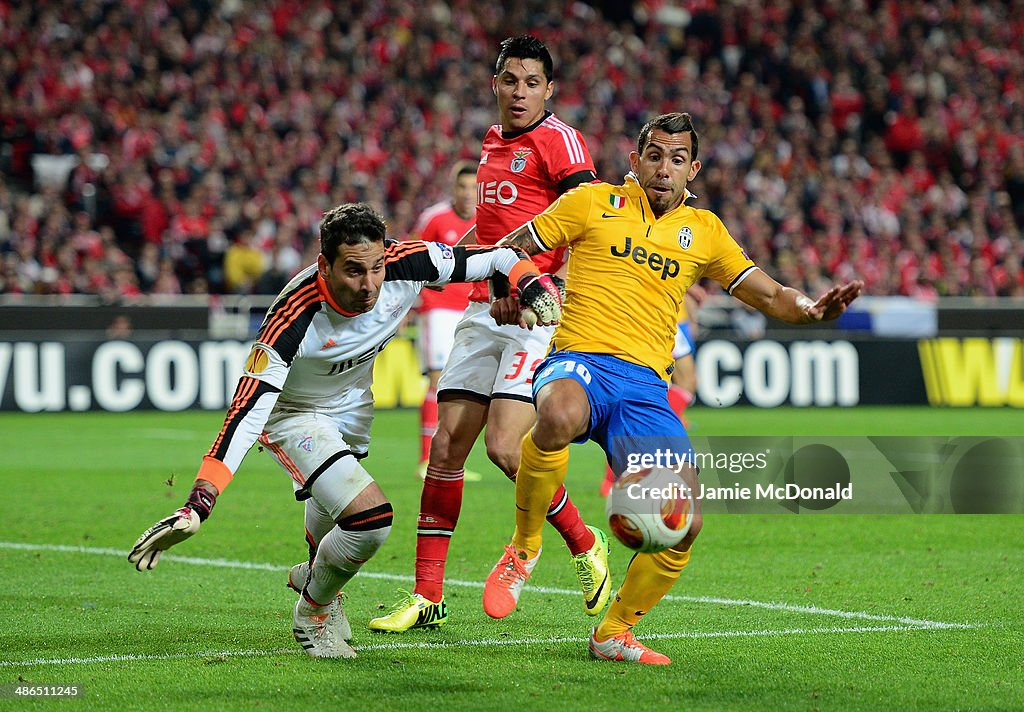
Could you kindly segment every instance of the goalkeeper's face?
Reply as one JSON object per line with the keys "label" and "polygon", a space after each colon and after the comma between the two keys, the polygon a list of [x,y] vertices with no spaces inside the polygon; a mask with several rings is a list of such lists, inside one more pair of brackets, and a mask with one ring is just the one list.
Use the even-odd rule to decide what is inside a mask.
{"label": "goalkeeper's face", "polygon": [[365,313],[373,308],[379,296],[380,288],[385,276],[385,263],[384,242],[361,242],[355,245],[341,245],[333,262],[329,264],[323,254],[318,255],[318,270],[326,283],[330,294],[338,307],[345,313]]}
{"label": "goalkeeper's face", "polygon": [[647,196],[655,215],[660,216],[682,204],[686,194],[686,184],[695,177],[701,166],[700,160],[692,159],[692,140],[690,132],[668,133],[660,129],[654,129],[642,153],[632,152],[630,156],[631,169]]}

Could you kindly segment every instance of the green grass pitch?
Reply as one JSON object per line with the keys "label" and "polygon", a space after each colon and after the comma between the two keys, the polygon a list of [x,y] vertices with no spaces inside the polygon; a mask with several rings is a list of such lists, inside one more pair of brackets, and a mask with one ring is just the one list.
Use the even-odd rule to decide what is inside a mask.
{"label": "green grass pitch", "polygon": [[[367,465],[395,505],[396,523],[390,541],[348,587],[347,611],[356,631],[357,660],[311,660],[291,640],[290,615],[294,595],[284,585],[286,568],[305,557],[301,505],[293,500],[289,479],[267,455],[252,452],[199,535],[177,548],[153,572],[136,573],[124,556],[144,527],[178,507],[187,494],[200,457],[220,427],[221,413],[0,415],[2,518],[0,529],[0,709],[23,709],[27,703],[13,697],[13,685],[82,685],[75,709],[483,709],[672,710],[1019,709],[1024,707],[1024,536],[1022,515],[709,515],[690,564],[672,592],[636,629],[638,636],[674,659],[665,669],[590,661],[584,641],[593,621],[585,616],[564,545],[548,529],[546,550],[516,613],[501,622],[487,619],[480,606],[481,583],[512,532],[513,489],[476,448],[469,464],[486,478],[468,485],[448,569],[449,625],[396,637],[370,634],[365,623],[395,600],[397,588],[410,588],[420,482],[415,476],[419,430],[415,411],[379,412]],[[689,416],[696,434],[1021,435],[1024,431],[1024,411],[893,408],[775,410],[695,408]],[[599,450],[590,445],[574,448],[567,485],[588,522],[602,523],[604,507],[597,490],[603,468]],[[616,545],[611,560],[616,585],[630,556]]]}

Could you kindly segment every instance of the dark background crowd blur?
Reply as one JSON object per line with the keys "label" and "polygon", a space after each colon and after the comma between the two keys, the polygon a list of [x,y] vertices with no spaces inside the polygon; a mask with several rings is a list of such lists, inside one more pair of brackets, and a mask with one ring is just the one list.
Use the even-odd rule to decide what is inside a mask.
{"label": "dark background crowd blur", "polygon": [[513,4],[398,0],[293,2],[282,0],[66,0],[28,3],[0,0],[0,293],[98,294],[113,302],[141,294],[274,293],[318,251],[316,226],[323,210],[342,201],[371,201],[388,219],[392,237],[405,236],[420,210],[446,196],[446,170],[457,158],[478,158],[481,138],[498,117],[489,85],[499,40],[511,34],[534,33],[548,44],[556,60],[556,91],[550,107],[584,132],[603,180],[620,181],[640,125],[658,112],[683,110],[695,116],[704,168],[694,184],[695,206],[714,209],[755,261],[784,282],[817,294],[830,281],[862,277],[870,294],[932,298],[945,295],[1024,296],[1024,1],[691,0],[594,3],[521,1]]}

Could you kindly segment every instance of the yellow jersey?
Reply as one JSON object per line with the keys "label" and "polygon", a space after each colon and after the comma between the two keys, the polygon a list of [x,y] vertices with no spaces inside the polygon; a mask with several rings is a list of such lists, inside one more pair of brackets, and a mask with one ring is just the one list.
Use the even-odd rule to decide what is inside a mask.
{"label": "yellow jersey", "polygon": [[534,238],[545,250],[568,246],[569,254],[565,301],[561,320],[552,337],[552,350],[568,350],[612,355],[629,362],[650,367],[665,380],[670,376],[674,338],[686,290],[704,276],[720,283],[729,293],[756,267],[713,212],[682,205],[656,219],[644,191],[630,174],[622,186],[605,183],[583,184],[567,192],[529,223]]}
{"label": "yellow jersey", "polygon": [[685,297],[682,303],[681,303],[679,312],[677,316],[677,324],[682,324],[689,320],[689,316],[686,304]]}

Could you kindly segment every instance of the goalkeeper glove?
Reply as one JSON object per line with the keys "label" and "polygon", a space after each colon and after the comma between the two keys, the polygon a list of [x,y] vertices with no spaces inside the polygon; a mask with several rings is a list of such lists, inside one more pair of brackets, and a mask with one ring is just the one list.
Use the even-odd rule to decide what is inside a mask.
{"label": "goalkeeper glove", "polygon": [[202,522],[207,518],[215,503],[217,497],[198,485],[193,488],[186,504],[170,516],[162,519],[150,527],[136,540],[127,558],[140,571],[154,569],[164,551],[197,533]]}
{"label": "goalkeeper glove", "polygon": [[541,326],[550,326],[558,323],[561,317],[561,308],[562,300],[560,288],[553,280],[552,275],[543,274],[539,275],[528,275],[522,278],[517,285],[520,304],[526,309],[530,309],[536,315],[537,321]]}
{"label": "goalkeeper glove", "polygon": [[566,299],[566,283],[563,278],[555,274],[551,274],[550,277],[552,282],[558,289],[561,302],[564,306]]}

